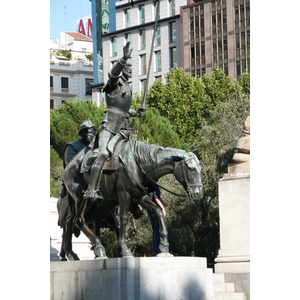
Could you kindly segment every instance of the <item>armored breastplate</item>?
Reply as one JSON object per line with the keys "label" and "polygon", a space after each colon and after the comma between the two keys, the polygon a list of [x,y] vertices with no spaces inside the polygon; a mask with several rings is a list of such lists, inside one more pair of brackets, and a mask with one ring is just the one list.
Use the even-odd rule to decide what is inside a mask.
{"label": "armored breastplate", "polygon": [[131,106],[132,98],[130,87],[126,84],[120,84],[118,88],[113,91],[109,94],[106,94],[106,98],[107,108],[109,109],[110,107],[119,109],[125,113],[129,113],[128,112]]}
{"label": "armored breastplate", "polygon": [[115,134],[121,130],[119,129],[129,129],[129,116],[128,112],[131,106],[132,98],[131,91],[129,85],[125,83],[119,83],[119,87],[114,90],[110,93],[106,93],[106,97],[107,109],[106,109],[101,123],[107,123],[105,128]]}

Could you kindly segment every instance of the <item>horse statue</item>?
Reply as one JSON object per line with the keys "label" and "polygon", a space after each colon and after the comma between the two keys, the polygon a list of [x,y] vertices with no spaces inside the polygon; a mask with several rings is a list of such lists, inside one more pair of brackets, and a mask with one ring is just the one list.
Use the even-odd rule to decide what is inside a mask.
{"label": "horse statue", "polygon": [[[160,230],[161,240],[159,248],[162,253],[167,255],[169,253],[168,232],[160,209],[151,202],[146,194],[147,188],[152,181],[156,182],[163,176],[169,174],[173,174],[178,182],[180,182],[185,189],[191,201],[199,200],[202,193],[201,172],[199,161],[194,153],[174,148],[165,148],[158,146],[143,143],[135,140],[130,137],[128,141],[122,140],[119,149],[109,160],[117,162],[117,166],[113,169],[108,166],[108,162],[105,163],[100,181],[98,187],[102,194],[104,199],[100,201],[83,200],[83,192],[87,187],[90,179],[89,174],[80,172],[83,159],[87,154],[88,149],[86,148],[80,151],[67,166],[63,173],[63,181],[70,196],[69,200],[73,202],[75,217],[74,222],[78,229],[86,235],[90,241],[96,258],[106,257],[105,248],[101,243],[99,234],[97,235],[87,224],[93,220],[104,221],[111,216],[115,209],[119,204],[120,226],[117,236],[117,244],[120,257],[128,257],[132,256],[131,250],[127,246],[125,242],[126,227],[128,222],[128,213],[132,204],[137,204],[144,208],[153,212],[158,220]],[[73,253],[67,253],[72,257]],[[79,258],[73,256],[74,260]]]}

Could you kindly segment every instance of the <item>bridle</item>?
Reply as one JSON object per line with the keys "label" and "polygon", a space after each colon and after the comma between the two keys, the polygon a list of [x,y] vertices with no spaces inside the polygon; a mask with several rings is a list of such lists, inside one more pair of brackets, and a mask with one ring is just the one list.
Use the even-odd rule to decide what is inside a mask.
{"label": "bridle", "polygon": [[[130,148],[132,152],[134,158],[137,165],[141,170],[144,176],[152,182],[156,184],[161,188],[166,191],[174,195],[181,197],[185,197],[188,195],[184,194],[178,194],[166,188],[159,184],[149,176],[146,172],[142,167],[138,161],[134,152],[132,148],[131,139],[129,139]],[[190,184],[187,179],[187,173],[186,175],[185,169],[183,165],[187,161],[191,159],[191,157],[190,157],[187,159],[181,160],[174,169],[174,173],[175,175],[175,170],[179,167],[177,166],[181,166],[181,170],[183,175],[184,182],[186,186],[187,191],[189,194],[190,195],[191,188],[189,187],[194,186],[198,185],[196,184]],[[139,186],[141,186],[141,182],[137,182]],[[146,191],[146,189],[147,188],[143,187],[143,190]],[[136,180],[136,178],[134,175],[134,179]],[[176,156],[179,156],[176,154],[175,152]]]}
{"label": "bridle", "polygon": [[186,175],[186,170],[189,168],[184,168],[184,164],[187,165],[187,161],[192,159],[192,157],[189,157],[189,158],[182,160],[178,163],[174,170],[174,174],[175,173],[177,168],[180,167],[181,167],[181,171],[183,175],[183,183],[185,184],[187,192],[188,193],[190,194],[191,190],[191,186],[192,187],[200,185],[196,183],[196,184],[189,183],[187,173]]}

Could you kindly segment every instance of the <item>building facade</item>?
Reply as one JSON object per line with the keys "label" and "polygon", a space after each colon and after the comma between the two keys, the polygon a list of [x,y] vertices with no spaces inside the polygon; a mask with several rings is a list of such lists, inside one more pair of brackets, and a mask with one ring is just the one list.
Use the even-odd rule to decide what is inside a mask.
{"label": "building facade", "polygon": [[149,86],[158,78],[165,82],[164,75],[176,64],[181,67],[181,38],[180,15],[180,7],[185,6],[188,2],[185,0],[160,0],[160,6],[156,32],[154,33],[157,1],[143,1],[139,0],[133,2],[134,6],[129,1],[120,1],[115,3],[116,15],[116,31],[110,32],[102,35],[103,47],[103,72],[104,82],[108,81],[108,73],[116,61],[123,56],[123,47],[129,41],[133,49],[131,62],[133,66],[131,83],[133,95],[136,93],[141,94],[145,87],[149,63],[152,40],[154,34],[154,44],[152,62],[150,67]]}
{"label": "building facade", "polygon": [[[92,91],[91,87],[93,84],[93,63],[89,58],[92,54],[92,40],[89,38],[77,32],[66,32],[61,34],[61,44],[58,48],[56,43],[50,44],[50,108],[58,109],[59,105],[63,104],[63,102],[69,99],[78,100],[92,100]],[[65,56],[64,56],[60,50],[67,50],[73,56],[69,59]]]}
{"label": "building facade", "polygon": [[183,31],[182,52],[182,66],[186,73],[190,73],[193,76],[201,76],[206,73],[210,73],[213,67],[217,66],[224,71],[226,75],[230,75],[232,80],[239,79],[241,73],[247,69],[250,73],[250,0],[204,0],[189,4],[182,8]]}

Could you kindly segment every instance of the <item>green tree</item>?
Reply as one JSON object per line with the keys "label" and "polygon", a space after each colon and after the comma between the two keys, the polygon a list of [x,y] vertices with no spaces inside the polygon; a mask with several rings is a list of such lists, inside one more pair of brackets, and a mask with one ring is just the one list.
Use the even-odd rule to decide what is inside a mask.
{"label": "green tree", "polygon": [[104,112],[105,107],[104,104],[98,108],[96,104],[93,104],[89,101],[79,101],[73,102],[73,100],[67,100],[64,104],[60,106],[58,110],[52,109],[50,111],[50,143],[53,147],[58,153],[62,159],[63,154],[66,144],[74,140],[79,138],[78,134],[78,130],[80,125],[84,120],[89,119],[95,124],[96,128],[100,127],[100,122]]}
{"label": "green tree", "polygon": [[63,168],[63,164],[58,154],[53,148],[50,144],[50,197],[54,197],[58,198],[60,194],[61,190],[61,183]]}
{"label": "green tree", "polygon": [[[232,160],[237,140],[242,136],[242,129],[246,118],[250,113],[250,77],[248,72],[243,73],[240,80],[232,83],[222,70],[214,68],[211,73],[196,79],[184,74],[183,69],[176,68],[166,75],[166,84],[157,81],[152,85],[147,99],[149,104],[157,108],[162,115],[166,116],[179,136],[188,142],[189,148],[198,156],[202,169],[203,195],[200,202],[193,204],[171,195],[165,195],[170,208],[167,224],[169,231],[169,241],[174,255],[188,255],[207,256],[208,264],[212,267],[219,248],[219,223],[218,200],[218,181],[227,170],[227,166]],[[164,183],[169,187],[177,186],[173,179]],[[185,128],[183,123],[187,117],[190,131]],[[194,106],[187,107],[187,98],[194,102]],[[198,110],[193,114],[188,108]],[[182,115],[177,111],[184,111]]]}

